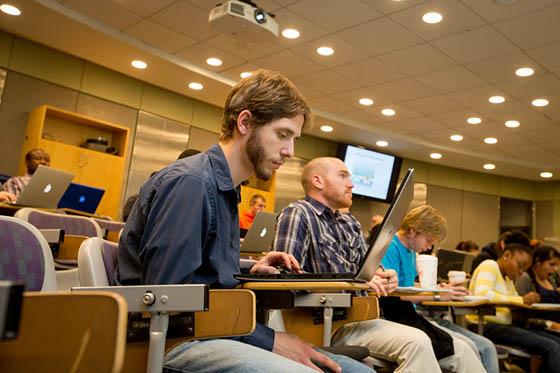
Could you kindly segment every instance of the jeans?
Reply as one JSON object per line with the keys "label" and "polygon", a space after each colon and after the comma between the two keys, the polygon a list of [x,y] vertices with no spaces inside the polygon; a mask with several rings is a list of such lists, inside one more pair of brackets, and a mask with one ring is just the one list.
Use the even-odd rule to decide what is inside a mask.
{"label": "jeans", "polygon": [[438,324],[450,330],[466,337],[473,342],[480,356],[482,362],[485,368],[488,373],[499,373],[499,365],[497,353],[495,345],[489,339],[472,332],[455,324],[448,320],[438,318],[434,319]]}
{"label": "jeans", "polygon": [[[214,372],[243,373],[258,372],[304,372],[309,373],[316,372],[308,367],[266,350],[233,340],[214,339],[212,340],[185,342],[177,346],[167,353],[164,359],[164,372],[195,372],[199,373]],[[374,371],[363,364],[347,357],[320,351],[338,363],[342,368],[343,372],[360,373],[374,373]]]}
{"label": "jeans", "polygon": [[544,332],[507,325],[503,325],[494,323],[487,323],[484,328],[484,335],[497,344],[503,344],[524,349],[533,354],[542,356],[543,361],[539,371],[545,373],[560,373],[560,345],[557,340],[552,337],[546,335]]}

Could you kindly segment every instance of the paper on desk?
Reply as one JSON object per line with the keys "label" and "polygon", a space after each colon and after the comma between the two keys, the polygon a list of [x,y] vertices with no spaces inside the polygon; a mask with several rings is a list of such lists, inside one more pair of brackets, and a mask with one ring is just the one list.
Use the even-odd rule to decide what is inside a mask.
{"label": "paper on desk", "polygon": [[560,304],[556,303],[534,303],[530,306],[537,308],[555,308],[560,309]]}
{"label": "paper on desk", "polygon": [[440,293],[451,292],[452,290],[451,289],[441,288],[426,288],[416,287],[410,286],[412,287],[397,287],[395,291],[396,292],[413,294],[425,292]]}

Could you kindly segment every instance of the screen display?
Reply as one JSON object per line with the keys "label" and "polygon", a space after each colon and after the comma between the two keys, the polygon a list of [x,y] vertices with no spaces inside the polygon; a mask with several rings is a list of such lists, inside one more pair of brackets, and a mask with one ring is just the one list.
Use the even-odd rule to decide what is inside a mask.
{"label": "screen display", "polygon": [[386,202],[390,202],[393,197],[398,176],[400,169],[401,159],[395,156],[351,145],[345,145],[342,150],[342,158],[352,175],[352,181],[354,185],[353,192],[354,194]]}

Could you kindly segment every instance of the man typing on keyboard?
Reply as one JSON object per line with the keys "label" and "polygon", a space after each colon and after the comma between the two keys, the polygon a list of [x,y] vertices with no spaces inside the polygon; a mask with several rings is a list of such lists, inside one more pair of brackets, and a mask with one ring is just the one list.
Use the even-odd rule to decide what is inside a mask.
{"label": "man typing on keyboard", "polygon": [[[299,262],[303,271],[313,273],[326,272],[355,273],[358,266],[367,250],[367,245],[362,234],[360,223],[351,213],[339,211],[349,208],[352,204],[352,190],[353,186],[348,169],[342,161],[336,158],[321,157],[310,161],[304,168],[302,174],[302,185],[306,195],[304,199],[295,202],[284,208],[278,218],[274,246],[275,250],[292,254]],[[382,319],[377,319],[346,324],[335,332],[332,340],[334,345],[361,345],[367,347],[371,355],[398,363],[397,372],[441,372],[428,335],[420,330]],[[395,271],[378,269],[375,276],[369,283],[371,290],[381,295],[387,295],[397,288],[397,280]]]}

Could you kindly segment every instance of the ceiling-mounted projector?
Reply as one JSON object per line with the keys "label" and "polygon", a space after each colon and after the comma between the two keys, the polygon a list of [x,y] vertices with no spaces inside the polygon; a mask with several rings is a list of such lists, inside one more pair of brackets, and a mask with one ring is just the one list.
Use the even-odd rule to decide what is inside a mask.
{"label": "ceiling-mounted projector", "polygon": [[258,41],[259,38],[266,37],[275,37],[279,35],[279,24],[273,19],[274,15],[268,13],[251,1],[230,0],[216,6],[209,14],[209,27],[215,30],[247,41]]}

